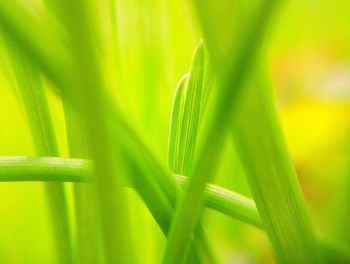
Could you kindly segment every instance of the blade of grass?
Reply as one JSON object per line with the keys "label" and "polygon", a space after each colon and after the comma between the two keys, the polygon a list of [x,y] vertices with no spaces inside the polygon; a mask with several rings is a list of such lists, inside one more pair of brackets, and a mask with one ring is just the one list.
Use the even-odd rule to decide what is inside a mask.
{"label": "blade of grass", "polygon": [[[197,138],[200,113],[202,102],[202,95],[204,88],[203,79],[204,81],[204,70],[205,64],[203,43],[200,43],[197,47],[194,53],[190,69],[190,75],[186,74],[180,81],[174,96],[169,135],[168,154],[169,152],[168,159],[169,167],[176,173],[189,176],[190,177],[195,157],[195,150]],[[200,252],[203,258],[209,263],[217,263],[218,261],[214,254],[202,225],[200,223],[197,228],[197,233],[202,243],[202,248]],[[192,264],[197,256],[190,253],[186,261]]]}
{"label": "blade of grass", "polygon": [[179,142],[174,143],[179,145],[178,164],[180,166],[173,171],[181,174],[190,176],[192,174],[194,159],[195,161],[195,153],[197,138],[199,123],[200,113],[202,102],[202,95],[204,88],[204,76],[205,60],[203,44],[201,42],[197,47],[194,53],[191,65],[188,84],[184,92],[183,111],[179,119],[181,130],[179,138]]}
{"label": "blade of grass", "polygon": [[[120,131],[125,133],[123,143],[122,145],[125,153],[123,156],[128,157],[128,163],[130,163],[132,168],[137,168],[133,170],[144,171],[145,176],[150,174],[150,177],[140,181],[139,175],[132,177],[132,182],[134,178],[134,185],[137,191],[146,203],[149,199],[143,195],[149,193],[143,189],[151,190],[155,188],[159,188],[171,206],[170,210],[171,214],[168,220],[167,228],[162,230],[167,237],[168,235],[168,231],[176,202],[177,195],[181,190],[170,171],[157,156],[151,150],[139,136],[137,132],[129,125],[128,120],[124,119],[120,112],[115,111],[114,107],[115,120],[120,121],[117,124],[121,126]],[[191,248],[191,254],[196,255],[204,243],[201,237],[195,232],[193,248]],[[147,205],[152,213],[154,206],[153,204],[147,204]],[[198,257],[197,257],[194,263],[198,263]],[[145,165],[141,166],[136,165],[141,163]],[[161,197],[156,199],[161,201]],[[142,186],[138,181],[142,182]],[[153,216],[157,216],[158,212]],[[120,140],[116,138],[115,140]]]}
{"label": "blade of grass", "polygon": [[[180,80],[176,88],[173,101],[172,108],[170,126],[168,141],[168,160],[169,166],[173,172],[177,167],[178,169],[180,159],[177,157],[180,157],[178,153],[180,149],[180,144],[177,143],[180,141],[181,133],[182,117],[184,102],[183,102],[185,94],[187,87],[187,85],[189,74],[185,74]],[[188,263],[199,263],[200,261],[199,257],[198,252],[192,251],[187,260]]]}
{"label": "blade of grass", "polygon": [[[98,257],[98,239],[99,239],[97,227],[99,226],[97,223],[96,210],[94,187],[92,184],[82,183],[77,183],[73,185],[74,197],[75,219],[76,241],[76,258],[78,263],[97,263],[102,256]],[[64,97],[63,99],[63,109],[64,113],[68,147],[70,157],[75,158],[88,158],[88,152],[86,144],[86,135],[83,131],[83,126],[76,108],[75,110]],[[45,3],[49,13],[59,16],[58,7],[56,0],[46,0]]]}
{"label": "blade of grass", "polygon": [[[42,156],[59,156],[59,151],[56,137],[43,85],[39,73],[35,67],[27,62],[20,53],[13,49],[9,45],[9,50],[12,54],[11,61],[11,65],[16,76],[17,86],[19,91],[19,95],[30,127],[37,155]],[[46,183],[45,187],[48,199],[54,236],[56,245],[57,254],[61,263],[72,263],[72,245],[67,209],[65,188],[62,183]]]}
{"label": "blade of grass", "polygon": [[76,78],[72,82],[71,97],[74,101],[83,122],[92,156],[95,162],[97,196],[98,198],[99,214],[102,226],[102,234],[104,245],[104,254],[108,263],[132,263],[134,256],[132,252],[128,223],[126,198],[121,185],[121,177],[117,172],[116,165],[121,166],[120,162],[115,162],[119,155],[114,155],[118,149],[112,150],[109,142],[111,142],[110,126],[106,119],[108,109],[105,104],[106,98],[98,53],[97,50],[99,32],[97,28],[94,28],[95,23],[92,15],[93,11],[91,3],[82,0],[72,1],[58,1],[59,11],[59,16],[69,35],[69,47],[75,67],[74,75]]}
{"label": "blade of grass", "polygon": [[54,157],[38,157],[16,156],[0,156],[0,181],[35,181],[80,182],[86,182],[91,181],[91,177],[93,168],[93,164],[90,160],[82,159],[62,158]]}
{"label": "blade of grass", "polygon": [[[97,263],[101,258],[99,250],[99,233],[96,212],[97,210],[95,201],[96,195],[94,185],[90,183],[77,183],[73,185],[76,229],[76,247],[77,251],[76,254],[78,263]],[[83,125],[77,112],[68,102],[64,101],[63,104],[69,153],[69,156],[73,158],[88,158],[88,151],[86,148],[86,134],[82,132]]]}
{"label": "blade of grass", "polygon": [[200,43],[194,53],[191,65],[190,74],[183,77],[180,82],[174,98],[171,120],[171,129],[169,135],[168,155],[169,164],[175,173],[190,176],[192,170],[195,157],[195,148],[197,139],[198,129],[202,99],[202,95],[204,87],[203,81],[204,79],[204,67],[205,63],[204,58],[204,51],[202,43]]}
{"label": "blade of grass", "polygon": [[233,132],[240,155],[245,167],[253,194],[256,203],[271,241],[275,249],[278,260],[282,263],[322,263],[308,217],[304,199],[294,168],[287,151],[280,129],[271,93],[268,87],[253,81],[252,86],[242,102],[242,107],[238,109],[237,117],[233,122]]}
{"label": "blade of grass", "polygon": [[170,169],[175,172],[179,166],[177,163],[178,161],[177,157],[179,156],[179,149],[180,145],[176,142],[180,142],[181,128],[181,123],[179,121],[183,112],[183,99],[187,85],[189,76],[189,73],[183,76],[180,80],[174,94],[172,108],[170,123],[169,135],[168,140],[168,161]]}
{"label": "blade of grass", "polygon": [[[0,182],[29,181],[78,182],[90,182],[93,180],[94,168],[92,160],[73,158],[41,157],[13,156],[0,156]],[[167,233],[172,218],[173,210],[172,206],[157,182],[152,180],[153,174],[146,163],[142,162],[134,162],[138,159],[131,157],[129,153],[124,153],[128,163],[133,164],[131,167],[133,171],[130,182],[131,186],[141,191],[140,196],[145,200],[149,199],[153,201],[146,204],[158,209],[151,210],[158,216],[156,218],[165,234]],[[213,184],[207,184],[205,202],[208,207],[247,223],[258,227],[262,226],[261,221],[253,200]],[[184,186],[188,178],[181,175],[174,175],[180,186]],[[169,213],[160,213],[168,209]],[[160,220],[165,217],[168,220]],[[164,204],[159,206],[156,204]]]}
{"label": "blade of grass", "polygon": [[[262,223],[259,215],[256,208],[254,201],[244,196],[213,184],[207,184],[205,192],[205,205],[209,208],[216,210],[224,214],[226,214],[234,218],[257,227],[262,227]],[[181,175],[176,175],[177,180],[180,185],[184,187],[189,178]]]}

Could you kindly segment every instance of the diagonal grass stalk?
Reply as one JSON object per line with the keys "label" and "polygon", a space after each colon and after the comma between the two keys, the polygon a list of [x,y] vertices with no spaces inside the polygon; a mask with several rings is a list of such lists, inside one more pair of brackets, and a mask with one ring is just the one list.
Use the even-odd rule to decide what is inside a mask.
{"label": "diagonal grass stalk", "polygon": [[[253,182],[257,179],[250,179],[253,192],[258,204],[261,203],[260,209],[269,234],[272,242],[275,247],[280,263],[320,263],[320,260],[309,223],[302,197],[295,175],[287,157],[281,162],[271,162],[278,156],[286,157],[285,151],[277,128],[275,118],[273,118],[272,102],[266,99],[266,95],[264,95],[264,107],[268,109],[258,108],[256,100],[251,104],[255,110],[254,115],[250,116],[250,127],[246,126],[245,132],[239,132],[240,136],[237,140],[242,158],[251,177],[255,174],[261,176],[260,182]],[[225,77],[222,86],[234,85],[236,90],[241,90],[245,83],[244,77],[249,71],[249,62],[254,61],[254,54],[258,46],[256,40],[264,30],[264,25],[268,20],[268,16],[271,10],[273,10],[274,2],[268,3],[262,3],[256,21],[252,23],[252,27],[247,29],[247,36],[242,45],[237,60],[237,64],[233,64],[233,68],[227,72],[232,72],[231,76]],[[264,135],[264,139],[254,141],[254,137],[262,135],[261,130],[267,122],[268,126],[274,127]],[[238,118],[244,119],[244,123],[248,121],[246,111],[243,110],[241,115],[235,115],[234,122]],[[263,122],[258,124],[255,119],[262,112],[263,114],[268,113]],[[261,188],[266,185],[268,177],[277,173],[279,177],[274,177],[268,181],[270,188]],[[258,153],[248,154],[254,150],[259,152],[259,157],[264,157],[268,160],[261,159],[254,159]],[[274,156],[271,146],[276,146],[277,156]],[[274,138],[278,142],[273,143],[263,140]],[[286,219],[291,221],[287,228],[277,229],[285,227]],[[257,95],[255,90],[250,89],[249,94]],[[264,173],[258,174],[262,170],[268,172],[265,178],[263,177]],[[273,203],[277,204],[275,208],[268,210]],[[248,104],[250,98],[241,104]],[[229,104],[222,102],[219,104],[224,106]],[[256,146],[252,145],[252,141],[259,144]],[[270,200],[271,195],[274,195],[274,199]],[[281,212],[278,218],[276,212]],[[285,174],[285,178],[278,178]],[[233,117],[229,113],[227,117]],[[290,215],[286,218],[285,213]],[[261,148],[266,143],[265,148]],[[265,153],[260,152],[265,149]],[[270,165],[275,163],[275,167]],[[230,113],[229,108],[226,112]],[[275,158],[269,158],[273,155]],[[193,184],[195,190],[196,184]],[[253,133],[252,127],[255,128]],[[264,197],[260,194],[264,193]]]}
{"label": "diagonal grass stalk", "polygon": [[[59,156],[59,151],[56,137],[42,81],[38,70],[26,61],[21,54],[21,53],[9,46],[9,49],[13,55],[10,59],[16,78],[20,99],[30,127],[37,155],[42,156]],[[51,216],[53,231],[56,244],[57,253],[61,262],[68,263],[72,263],[72,253],[71,238],[67,210],[65,187],[62,183],[46,183],[45,187],[48,199]]]}
{"label": "diagonal grass stalk", "polygon": [[[254,198],[257,205],[270,239],[275,249],[278,258],[281,263],[322,263],[310,225],[304,200],[292,163],[289,157],[283,140],[281,134],[270,91],[260,83],[254,82],[242,101],[242,105],[239,109],[236,117],[233,121],[233,132],[241,158],[249,175],[249,179]],[[254,163],[251,162],[254,156],[259,154],[260,159],[254,159]],[[244,121],[239,113],[244,113]]]}

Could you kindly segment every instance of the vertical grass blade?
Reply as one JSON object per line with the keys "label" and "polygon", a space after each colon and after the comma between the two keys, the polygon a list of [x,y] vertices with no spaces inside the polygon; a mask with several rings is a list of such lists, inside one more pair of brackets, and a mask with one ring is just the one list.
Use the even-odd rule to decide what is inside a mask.
{"label": "vertical grass blade", "polygon": [[[46,96],[39,72],[34,66],[28,63],[18,51],[9,47],[13,56],[11,58],[13,69],[15,74],[20,97],[31,131],[37,155],[42,156],[59,156],[59,150]],[[71,238],[68,220],[65,189],[63,183],[46,183],[45,186],[48,199],[52,222],[52,228],[54,235],[54,240],[56,243],[56,249],[60,262],[65,263],[72,263],[72,255]]]}
{"label": "vertical grass blade", "polygon": [[[73,202],[75,210],[75,225],[76,243],[75,247],[76,251],[75,256],[75,262],[80,263],[97,263],[99,259],[98,253],[99,247],[99,236],[97,220],[94,187],[91,183],[75,183],[73,187],[74,194],[74,198]],[[63,97],[63,108],[65,119],[65,124],[68,146],[69,156],[73,158],[89,158],[86,135],[83,130],[83,126],[78,111]],[[59,16],[58,11],[58,6],[56,0],[45,0],[45,4],[49,15],[55,15]]]}
{"label": "vertical grass blade", "polygon": [[[96,263],[102,258],[99,255],[99,245],[100,239],[98,227],[98,222],[96,213],[97,211],[95,199],[96,198],[95,187],[92,183],[75,183],[73,187],[74,193],[74,201],[76,225],[76,257],[78,263]],[[88,158],[88,151],[86,148],[86,133],[83,132],[83,125],[81,121],[80,116],[74,108],[67,102],[65,100],[63,104],[64,110],[67,138],[68,144],[69,156],[73,158]]]}
{"label": "vertical grass blade", "polygon": [[[184,75],[181,79],[174,95],[169,136],[168,153],[168,160],[170,168],[172,168],[173,172],[183,175],[190,176],[192,171],[195,158],[195,150],[196,146],[202,100],[202,96],[204,88],[204,69],[205,65],[204,54],[204,49],[202,43],[200,43],[194,53],[189,74]],[[203,228],[200,224],[196,231],[196,233],[202,242],[201,255],[210,263],[215,263],[216,261]],[[195,256],[189,254],[188,263],[195,261],[190,259]]]}
{"label": "vertical grass blade", "polygon": [[[173,105],[169,138],[169,156],[168,158],[170,167],[172,167],[173,171],[183,175],[190,176],[193,168],[193,164],[195,157],[195,151],[199,121],[201,102],[202,104],[202,99],[204,72],[204,50],[201,42],[194,53],[190,73],[187,84],[186,79],[186,75],[181,80],[174,98]],[[162,263],[170,263],[175,260],[175,256],[168,257],[167,252],[171,251],[171,246],[178,241],[174,241],[178,238],[174,236],[171,229],[164,258]],[[199,252],[211,251],[203,229],[201,225],[198,225],[195,234],[200,237],[199,241],[203,241],[202,246],[206,247],[206,250],[201,250],[198,248]],[[214,257],[210,256],[211,261],[215,262]]]}
{"label": "vertical grass blade", "polygon": [[196,49],[193,58],[190,70],[190,74],[187,87],[184,94],[183,109],[182,117],[179,121],[181,125],[181,131],[179,145],[179,167],[174,169],[176,173],[178,171],[181,175],[191,176],[195,159],[195,154],[197,138],[199,126],[199,121],[202,102],[202,96],[204,88],[204,74],[205,62],[203,45],[201,42]]}
{"label": "vertical grass blade", "polygon": [[176,91],[174,98],[172,112],[170,130],[169,136],[168,155],[169,164],[173,171],[182,175],[190,176],[192,170],[195,157],[195,149],[199,124],[199,120],[202,100],[204,73],[204,51],[203,46],[201,43],[196,49],[191,66],[190,74],[185,76],[181,79]]}
{"label": "vertical grass blade", "polygon": [[129,234],[127,208],[125,195],[121,186],[121,178],[116,167],[122,163],[115,162],[119,155],[115,155],[119,148],[113,150],[110,144],[111,140],[111,127],[106,118],[109,109],[106,103],[107,97],[101,71],[100,63],[97,48],[99,42],[98,35],[98,29],[94,27],[92,3],[81,0],[77,1],[58,1],[60,18],[68,32],[69,38],[69,46],[74,64],[74,74],[75,78],[72,82],[70,88],[71,103],[73,102],[81,117],[87,136],[87,143],[90,148],[92,157],[95,162],[97,195],[98,199],[98,214],[100,217],[105,256],[108,263],[132,263],[134,258],[131,248],[131,243]]}
{"label": "vertical grass blade", "polygon": [[181,123],[183,113],[184,97],[186,90],[188,82],[189,74],[185,74],[180,80],[176,88],[173,100],[171,116],[170,123],[170,127],[168,141],[168,161],[170,169],[175,172],[180,169],[178,162],[180,142],[181,130]]}

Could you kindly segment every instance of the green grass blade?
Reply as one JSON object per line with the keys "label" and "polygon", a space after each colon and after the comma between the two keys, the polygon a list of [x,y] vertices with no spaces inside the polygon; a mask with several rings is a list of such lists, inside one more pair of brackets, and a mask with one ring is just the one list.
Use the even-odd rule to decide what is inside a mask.
{"label": "green grass blade", "polygon": [[[304,199],[294,168],[287,151],[279,126],[272,98],[269,89],[254,81],[248,93],[245,97],[234,121],[233,132],[240,155],[247,171],[252,192],[270,239],[275,249],[278,260],[282,263],[322,263],[310,225]],[[244,119],[240,115],[244,113]]]}
{"label": "green grass blade", "polygon": [[182,119],[183,109],[183,102],[189,76],[189,74],[185,74],[180,80],[174,94],[170,123],[170,127],[168,141],[168,158],[169,166],[173,171],[177,171],[179,168],[178,161],[177,157],[179,156],[179,151],[181,131],[181,123],[178,121]]}
{"label": "green grass blade", "polygon": [[[204,54],[204,49],[201,42],[197,47],[194,53],[190,69],[190,73],[183,76],[180,81],[174,95],[169,137],[168,152],[168,158],[169,166],[175,173],[190,176],[195,158],[195,150],[196,146],[202,98],[204,87],[204,69],[205,65]],[[199,225],[196,232],[202,243],[202,247],[200,251],[203,259],[210,263],[216,263],[217,261],[212,249],[207,238],[203,226]],[[196,255],[190,254],[187,260],[188,263],[192,263],[196,260]]]}
{"label": "green grass blade", "polygon": [[[98,226],[96,212],[97,210],[95,200],[96,199],[95,186],[90,183],[77,183],[73,185],[74,197],[75,218],[76,238],[76,247],[77,251],[76,254],[78,263],[97,263],[101,258],[98,245],[99,241],[99,231]],[[82,132],[83,125],[79,115],[76,110],[68,102],[64,101],[63,106],[65,118],[66,131],[68,144],[69,156],[75,158],[88,158],[88,151],[86,148],[86,134]]]}
{"label": "green grass blade", "polygon": [[90,160],[82,159],[63,158],[55,157],[37,157],[15,156],[0,156],[0,181],[41,181],[64,182],[86,182],[91,181],[91,176],[93,172],[93,165]]}
{"label": "green grass blade", "polygon": [[[316,251],[305,211],[302,205],[302,199],[296,178],[290,164],[283,157],[283,162],[277,165],[269,156],[278,156],[270,150],[277,144],[269,144],[272,136],[280,137],[274,125],[272,131],[260,131],[265,124],[262,122],[271,122],[271,113],[274,111],[269,110],[269,114],[258,126],[255,115],[251,115],[249,120],[246,111],[242,111],[239,117],[249,121],[254,131],[247,125],[246,130],[239,132],[240,136],[237,141],[240,147],[240,154],[243,159],[251,181],[253,192],[259,195],[256,197],[258,205],[272,242],[282,263],[319,263],[319,259]],[[267,2],[262,2],[257,10],[256,16],[249,26],[242,31],[244,36],[238,45],[236,62],[233,62],[227,69],[224,62],[226,58],[215,55],[218,42],[213,39],[218,37],[213,30],[213,24],[218,23],[214,20],[212,26],[210,20],[205,19],[206,10],[202,9],[202,5],[197,4],[205,35],[208,37],[208,44],[210,53],[217,67],[221,67],[224,73],[221,79],[221,86],[227,89],[230,85],[234,87],[236,91],[236,96],[232,96],[233,91],[225,95],[221,98],[237,99],[237,94],[245,85],[246,76],[253,71],[251,66],[254,62],[259,45],[258,41],[264,32],[269,17],[279,1],[271,1]],[[223,108],[229,105],[223,101],[219,101],[219,105],[223,106],[220,113],[227,113],[226,118],[232,118],[232,108],[222,112]],[[288,219],[292,220],[300,218],[301,222],[294,221],[292,226],[281,230],[282,227]],[[276,205],[275,209],[281,209],[280,214],[273,213],[271,207],[272,203]],[[267,109],[255,109],[256,116]],[[273,201],[267,200],[271,195],[275,190]],[[281,151],[281,142],[277,142],[278,148],[275,150]],[[266,133],[262,139],[258,140],[255,138],[260,137],[262,133]],[[285,158],[285,150],[278,154]],[[293,215],[296,218],[288,218],[284,213],[288,213],[290,217]],[[265,172],[259,174],[257,166]],[[225,50],[222,54],[230,55],[229,51]],[[249,96],[242,104],[248,104]],[[259,207],[260,202],[267,207]],[[259,183],[256,179],[252,180],[252,177],[259,178]],[[221,122],[227,122],[225,116]],[[264,181],[262,175],[269,171],[265,176]],[[253,148],[256,151],[252,157]],[[286,190],[281,191],[286,184]],[[250,90],[249,95],[255,92]],[[258,143],[255,147],[252,142]],[[287,241],[294,241],[292,244]],[[235,114],[235,119],[239,116]],[[257,145],[262,145],[259,149]],[[262,146],[265,147],[263,153]],[[262,158],[266,158],[265,163]],[[283,176],[287,179],[282,180]],[[285,180],[285,185],[277,185],[283,184]],[[271,135],[267,134],[273,132]],[[267,141],[265,145],[265,138]],[[255,174],[260,176],[253,176]],[[289,209],[285,208],[291,206]]]}
{"label": "green grass blade", "polygon": [[[94,167],[91,160],[72,158],[40,157],[10,156],[0,156],[0,182],[13,181],[35,181],[80,182],[90,182],[94,173]],[[140,162],[142,159],[137,159],[126,151],[125,155],[128,163],[132,164],[131,168],[133,169],[130,182],[138,191],[146,194],[139,194],[144,199],[158,200],[163,206],[157,206],[157,202],[148,202],[147,204],[154,207],[154,213],[160,215],[155,219],[162,219],[162,216],[169,215],[168,220],[162,220],[160,226],[167,233],[173,211],[173,207],[158,183],[153,178],[153,173],[149,170],[149,166],[146,162]],[[218,186],[209,183],[206,188],[206,197],[205,202],[208,207],[247,223],[257,226],[262,226],[258,213],[253,200]],[[188,178],[180,175],[176,175],[176,179],[180,186],[184,186]],[[160,213],[168,209],[161,209],[171,206],[171,213]]]}
{"label": "green grass blade", "polygon": [[87,143],[90,148],[92,157],[95,162],[97,196],[98,198],[98,214],[100,217],[105,256],[107,262],[112,263],[120,262],[123,263],[132,263],[134,257],[132,250],[129,233],[127,208],[125,195],[121,186],[121,178],[116,167],[122,164],[114,160],[120,155],[114,155],[118,149],[112,150],[110,143],[111,135],[110,126],[106,120],[106,116],[109,110],[105,103],[106,98],[100,64],[96,46],[98,42],[98,29],[88,26],[95,21],[92,15],[93,9],[89,2],[82,1],[59,1],[60,17],[68,32],[70,41],[69,44],[72,52],[72,56],[75,66],[74,74],[77,80],[72,80],[71,93],[71,97],[74,101],[82,120],[87,136]]}
{"label": "green grass blade", "polygon": [[[132,181],[138,193],[146,203],[151,199],[155,197],[148,198],[144,196],[149,194],[147,189],[151,190],[156,188],[157,191],[159,188],[171,206],[171,214],[167,221],[166,229],[162,228],[163,232],[167,236],[178,194],[181,190],[168,167],[158,157],[147,144],[146,142],[134,128],[129,124],[128,120],[124,118],[123,114],[117,108],[111,107],[112,120],[116,121],[119,127],[119,131],[124,133],[122,135],[123,140],[122,145],[124,149],[124,156],[128,157],[129,163],[139,171],[144,171],[143,176],[151,175],[145,179],[142,178],[143,186],[133,180],[134,179],[139,181],[142,179],[132,177]],[[156,212],[155,205],[151,204],[146,204],[155,218],[162,211]],[[200,238],[195,238],[194,248],[190,251],[194,250],[198,251],[198,247],[200,247],[201,242],[199,242]],[[120,138],[115,138],[116,143],[120,141]],[[138,163],[145,164],[142,166],[137,166]],[[162,196],[156,200],[162,201]]]}
{"label": "green grass blade", "polygon": [[[20,53],[15,50],[11,50],[13,55],[11,59],[14,73],[15,73],[20,97],[31,131],[37,155],[42,156],[59,156],[59,151],[57,143],[56,136],[50,114],[46,96],[40,75],[36,68],[27,62]],[[71,237],[67,209],[65,189],[63,183],[46,183],[45,186],[48,199],[52,222],[54,236],[55,238],[57,254],[61,262],[68,263],[72,263],[72,252]]]}
{"label": "green grass blade", "polygon": [[175,169],[174,172],[178,172],[183,175],[191,176],[193,168],[193,164],[195,160],[195,153],[197,138],[202,100],[202,96],[204,88],[204,74],[205,62],[203,45],[201,42],[196,49],[194,54],[190,70],[190,74],[187,87],[186,88],[183,106],[183,114],[181,122],[181,133],[179,145],[181,147],[179,153],[179,168]]}
{"label": "green grass blade", "polygon": [[[257,227],[262,227],[262,223],[256,207],[254,201],[244,196],[213,184],[207,184],[205,192],[205,204],[207,207],[228,215],[234,218]],[[187,177],[180,175],[176,175],[177,180],[181,186],[185,186],[186,182],[189,181]]]}
{"label": "green grass blade", "polygon": [[23,55],[9,45],[8,48],[11,53],[9,57],[10,65],[15,76],[15,80],[20,102],[26,114],[26,117],[30,126],[35,148],[38,155],[51,156],[59,156],[59,151],[57,143],[56,136],[54,129],[44,88],[39,71],[31,64],[27,62]]}
{"label": "green grass blade", "polygon": [[[99,234],[96,212],[95,195],[95,190],[94,185],[87,183],[77,183],[73,185],[74,196],[75,220],[76,248],[76,253],[75,255],[78,263],[97,263],[101,256],[98,256]],[[70,157],[77,158],[88,158],[87,142],[86,135],[83,131],[83,125],[77,110],[72,107],[67,100],[63,97],[63,109],[64,113],[68,147]],[[58,7],[56,0],[46,0],[45,3],[49,13],[59,16]]]}

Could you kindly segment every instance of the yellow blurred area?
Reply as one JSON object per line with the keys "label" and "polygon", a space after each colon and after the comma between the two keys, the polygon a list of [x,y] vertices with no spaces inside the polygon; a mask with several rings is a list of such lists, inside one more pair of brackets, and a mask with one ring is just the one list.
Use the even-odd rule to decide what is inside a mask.
{"label": "yellow blurred area", "polygon": [[315,160],[319,161],[337,155],[337,150],[344,140],[348,131],[349,121],[349,106],[345,104],[330,103],[314,100],[301,100],[287,106],[283,107],[280,113],[283,129],[292,155],[296,162],[301,161],[304,163],[311,163]]}

